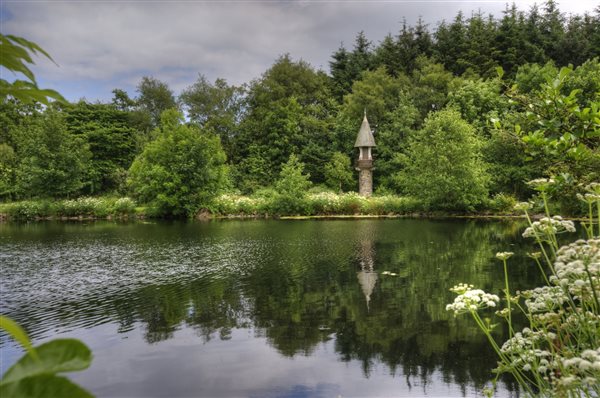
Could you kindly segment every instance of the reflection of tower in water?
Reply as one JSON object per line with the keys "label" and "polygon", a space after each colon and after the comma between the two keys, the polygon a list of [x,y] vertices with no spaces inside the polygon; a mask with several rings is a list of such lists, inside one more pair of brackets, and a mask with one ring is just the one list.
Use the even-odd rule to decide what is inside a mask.
{"label": "reflection of tower in water", "polygon": [[365,296],[367,308],[369,311],[369,305],[372,294],[378,278],[377,274],[374,270],[374,243],[371,234],[367,234],[360,239],[359,259],[361,270],[356,274],[362,291]]}

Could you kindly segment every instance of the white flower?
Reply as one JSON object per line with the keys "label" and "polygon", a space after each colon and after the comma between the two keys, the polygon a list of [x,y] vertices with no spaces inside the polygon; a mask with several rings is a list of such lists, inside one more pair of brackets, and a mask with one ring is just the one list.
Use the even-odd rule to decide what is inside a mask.
{"label": "white flower", "polygon": [[504,261],[511,257],[514,253],[512,252],[499,252],[497,253],[496,254],[496,258]]}
{"label": "white flower", "polygon": [[456,286],[451,290],[460,294],[455,298],[453,303],[446,306],[446,311],[454,311],[455,315],[471,311],[477,311],[478,309],[491,308],[495,307],[500,300],[498,296],[496,295],[486,293],[482,290],[478,289],[472,289],[472,285],[461,284]]}

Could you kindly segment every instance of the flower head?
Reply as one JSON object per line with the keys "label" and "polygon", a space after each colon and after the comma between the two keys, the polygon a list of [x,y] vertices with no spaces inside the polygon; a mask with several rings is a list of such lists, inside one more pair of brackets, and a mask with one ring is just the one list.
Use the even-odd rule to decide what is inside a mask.
{"label": "flower head", "polygon": [[472,289],[473,285],[461,284],[456,286],[451,290],[455,292],[462,292],[455,299],[453,303],[446,306],[446,311],[454,311],[455,315],[487,308],[494,308],[500,300],[498,296],[484,292],[483,290],[477,289]]}
{"label": "flower head", "polygon": [[514,206],[514,210],[519,211],[525,211],[530,210],[533,206],[531,203],[527,202],[519,202]]}
{"label": "flower head", "polygon": [[504,261],[511,257],[514,253],[512,252],[499,252],[497,253],[496,254],[496,258]]}
{"label": "flower head", "polygon": [[540,192],[544,192],[548,190],[555,182],[552,178],[547,179],[545,178],[538,178],[540,179],[535,179],[528,182],[527,184],[530,186],[535,190]]}

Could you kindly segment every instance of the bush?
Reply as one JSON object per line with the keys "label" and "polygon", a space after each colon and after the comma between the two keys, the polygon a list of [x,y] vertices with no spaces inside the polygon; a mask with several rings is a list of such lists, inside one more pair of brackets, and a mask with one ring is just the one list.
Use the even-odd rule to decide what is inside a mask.
{"label": "bush", "polygon": [[432,114],[427,118],[422,129],[411,136],[409,140],[409,149],[405,167],[399,176],[400,183],[406,187],[408,193],[418,199],[431,210],[440,210],[471,211],[481,204],[487,196],[487,184],[489,179],[483,163],[479,157],[479,143],[476,137],[473,127],[463,120],[457,110],[447,109]]}
{"label": "bush", "polygon": [[124,197],[116,200],[113,205],[111,211],[114,215],[121,216],[126,216],[134,214],[136,210],[136,205],[135,201],[128,197]]}
{"label": "bush", "polygon": [[489,200],[488,207],[492,210],[496,212],[507,213],[512,213],[515,205],[517,204],[517,200],[513,195],[502,193],[500,193],[495,195]]}
{"label": "bush", "polygon": [[182,114],[172,110],[164,112],[160,127],[156,132],[158,138],[146,145],[145,149],[135,160],[131,166],[129,184],[136,197],[153,207],[158,214],[164,216],[193,216],[202,206],[209,206],[211,202],[227,185],[227,168],[225,164],[226,157],[218,137],[195,127],[182,124]]}
{"label": "bush", "polygon": [[55,210],[55,215],[70,217],[82,216],[91,217],[93,216],[102,218],[108,216],[111,212],[111,205],[108,200],[103,198],[83,197],[71,200],[64,200],[57,203],[57,207]]}
{"label": "bush", "polygon": [[47,202],[35,201],[21,201],[19,202],[12,203],[6,206],[6,210],[8,215],[11,219],[18,220],[34,220],[38,218],[47,216],[49,208]]}

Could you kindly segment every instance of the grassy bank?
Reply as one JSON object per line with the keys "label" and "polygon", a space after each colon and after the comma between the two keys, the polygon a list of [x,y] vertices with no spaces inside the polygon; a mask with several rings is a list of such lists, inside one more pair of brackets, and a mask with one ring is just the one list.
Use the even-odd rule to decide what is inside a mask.
{"label": "grassy bank", "polygon": [[[421,214],[447,215],[455,213],[439,212],[427,208],[415,198],[387,195],[364,198],[353,192],[341,194],[327,192],[311,193],[299,198],[280,195],[272,192],[263,192],[252,196],[246,196],[227,194],[219,196],[197,213],[203,217],[232,218],[297,217],[384,216],[391,216]],[[0,220],[23,221],[53,219],[80,219],[161,218],[157,211],[150,207],[140,205],[128,197],[82,197],[77,199],[55,200],[29,200],[5,203],[0,203]],[[503,197],[492,199],[486,207],[470,213],[472,215],[504,215],[512,213],[513,199]]]}
{"label": "grassy bank", "polygon": [[144,208],[137,207],[135,201],[130,198],[126,197],[119,198],[115,197],[82,197],[76,199],[54,200],[29,200],[5,203],[0,203],[0,219],[15,221],[23,221],[47,219],[76,219],[78,218],[95,219],[127,218],[144,217]]}

